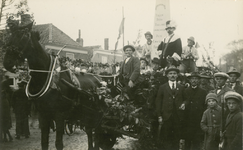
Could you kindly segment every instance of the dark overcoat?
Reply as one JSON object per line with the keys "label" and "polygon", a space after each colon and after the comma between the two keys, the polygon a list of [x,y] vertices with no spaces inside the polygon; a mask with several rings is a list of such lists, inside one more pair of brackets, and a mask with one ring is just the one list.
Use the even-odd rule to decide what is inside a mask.
{"label": "dark overcoat", "polygon": [[[226,145],[225,150],[242,150],[242,120],[243,114],[239,111],[241,110],[238,110],[232,114],[229,114],[226,121],[226,130],[225,135]],[[233,117],[228,117],[231,116]]]}

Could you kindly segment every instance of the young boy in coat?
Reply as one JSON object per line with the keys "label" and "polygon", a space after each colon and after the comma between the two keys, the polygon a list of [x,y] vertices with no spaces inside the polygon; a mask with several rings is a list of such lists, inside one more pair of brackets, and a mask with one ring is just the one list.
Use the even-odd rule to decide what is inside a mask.
{"label": "young boy in coat", "polygon": [[206,97],[206,102],[208,106],[208,108],[203,114],[203,116],[200,124],[202,129],[205,133],[204,142],[204,149],[207,150],[218,150],[218,146],[220,141],[220,135],[221,117],[222,113],[221,108],[218,104],[218,102],[217,95],[214,93],[209,93]]}
{"label": "young boy in coat", "polygon": [[225,98],[226,102],[230,112],[227,117],[226,120],[224,136],[225,142],[225,150],[242,150],[242,120],[243,116],[241,111],[242,101],[243,99],[241,95],[236,92],[234,92],[230,91],[226,93]]}

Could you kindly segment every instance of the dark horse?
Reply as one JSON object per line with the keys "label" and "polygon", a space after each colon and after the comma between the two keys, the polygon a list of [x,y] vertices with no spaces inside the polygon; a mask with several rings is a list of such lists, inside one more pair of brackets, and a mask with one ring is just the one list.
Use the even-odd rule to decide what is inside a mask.
{"label": "dark horse", "polygon": [[[49,135],[51,122],[54,120],[56,124],[56,138],[55,145],[58,150],[63,150],[64,121],[66,117],[72,110],[76,109],[75,112],[77,112],[76,116],[81,118],[80,120],[86,121],[86,132],[88,136],[88,144],[90,150],[94,148],[99,149],[98,143],[93,146],[92,135],[92,128],[98,129],[99,124],[95,120],[100,117],[100,113],[95,113],[92,115],[87,114],[83,115],[82,113],[90,107],[97,111],[98,112],[96,103],[98,97],[94,90],[100,86],[100,80],[96,77],[92,75],[84,74],[75,77],[80,84],[79,88],[75,87],[72,81],[72,76],[69,70],[65,70],[60,72],[56,81],[53,79],[57,58],[45,52],[39,42],[40,38],[39,32],[31,31],[33,23],[21,27],[12,20],[7,23],[11,34],[8,40],[3,64],[6,70],[14,72],[13,68],[26,59],[28,62],[31,78],[26,88],[26,92],[29,98],[34,101],[40,114],[39,118],[41,127],[41,146],[43,150],[47,150],[49,143]],[[83,119],[84,115],[90,116],[89,119]],[[89,107],[84,109],[84,105]]]}

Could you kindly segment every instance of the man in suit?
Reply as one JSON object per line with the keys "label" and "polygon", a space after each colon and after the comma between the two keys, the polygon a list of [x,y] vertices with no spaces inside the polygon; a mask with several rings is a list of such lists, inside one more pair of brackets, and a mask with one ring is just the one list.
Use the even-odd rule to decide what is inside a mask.
{"label": "man in suit", "polygon": [[158,91],[156,99],[156,110],[158,117],[158,121],[161,125],[163,122],[162,129],[162,134],[163,146],[167,149],[174,149],[178,150],[179,148],[179,142],[182,136],[181,131],[182,133],[182,129],[184,118],[184,114],[185,110],[186,100],[184,93],[184,87],[178,83],[176,81],[177,78],[180,70],[174,67],[169,67],[165,72],[166,76],[167,76],[169,81],[165,84],[161,85]]}
{"label": "man in suit", "polygon": [[222,117],[221,121],[223,125],[225,124],[227,115],[229,114],[229,111],[227,107],[226,106],[225,100],[224,97],[226,93],[226,92],[230,91],[234,91],[233,89],[229,88],[226,84],[227,79],[229,79],[229,78],[228,74],[227,74],[223,72],[217,72],[219,73],[215,73],[214,75],[216,83],[216,87],[215,90],[211,91],[216,94],[217,94],[217,96],[219,103],[218,101],[219,106],[221,106],[223,110],[225,110],[223,114],[222,112]]}
{"label": "man in suit", "polygon": [[193,72],[188,78],[190,81],[190,87],[186,88],[185,90],[185,94],[187,97],[188,104],[185,110],[185,135],[186,135],[185,140],[185,144],[186,150],[189,150],[200,149],[201,143],[202,140],[203,142],[203,133],[200,127],[200,124],[203,113],[206,107],[205,103],[205,99],[207,94],[205,90],[199,87],[200,77],[200,76],[197,72]]}
{"label": "man in suit", "polygon": [[132,99],[134,95],[133,93],[135,90],[136,89],[135,86],[139,81],[138,80],[140,73],[140,62],[139,58],[135,57],[133,57],[133,53],[134,53],[135,49],[134,47],[130,45],[127,45],[123,47],[124,52],[127,57],[126,58],[122,63],[119,76],[119,81],[124,87],[124,91],[127,92],[128,95],[130,99]]}
{"label": "man in suit", "polygon": [[242,84],[241,86],[239,82],[237,82],[237,80],[240,76],[241,75],[240,72],[237,71],[236,68],[232,68],[232,70],[231,68],[227,74],[229,75],[229,78],[230,82],[229,87],[232,88],[236,92],[242,95],[243,97],[243,89]]}
{"label": "man in suit", "polygon": [[205,91],[206,89],[207,94],[211,91],[215,89],[210,85],[210,79],[212,79],[210,76],[205,73],[201,73],[203,74],[200,74],[200,88],[204,89]]}

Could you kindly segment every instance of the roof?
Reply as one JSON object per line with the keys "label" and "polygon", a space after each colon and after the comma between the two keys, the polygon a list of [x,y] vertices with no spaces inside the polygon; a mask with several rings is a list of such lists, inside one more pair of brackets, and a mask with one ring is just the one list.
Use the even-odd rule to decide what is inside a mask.
{"label": "roof", "polygon": [[38,31],[39,31],[41,39],[40,38],[40,43],[45,45],[47,44],[66,45],[71,47],[80,48],[84,49],[75,41],[62,31],[52,24],[51,23],[49,24],[45,24],[37,25],[33,26],[33,30]]}

